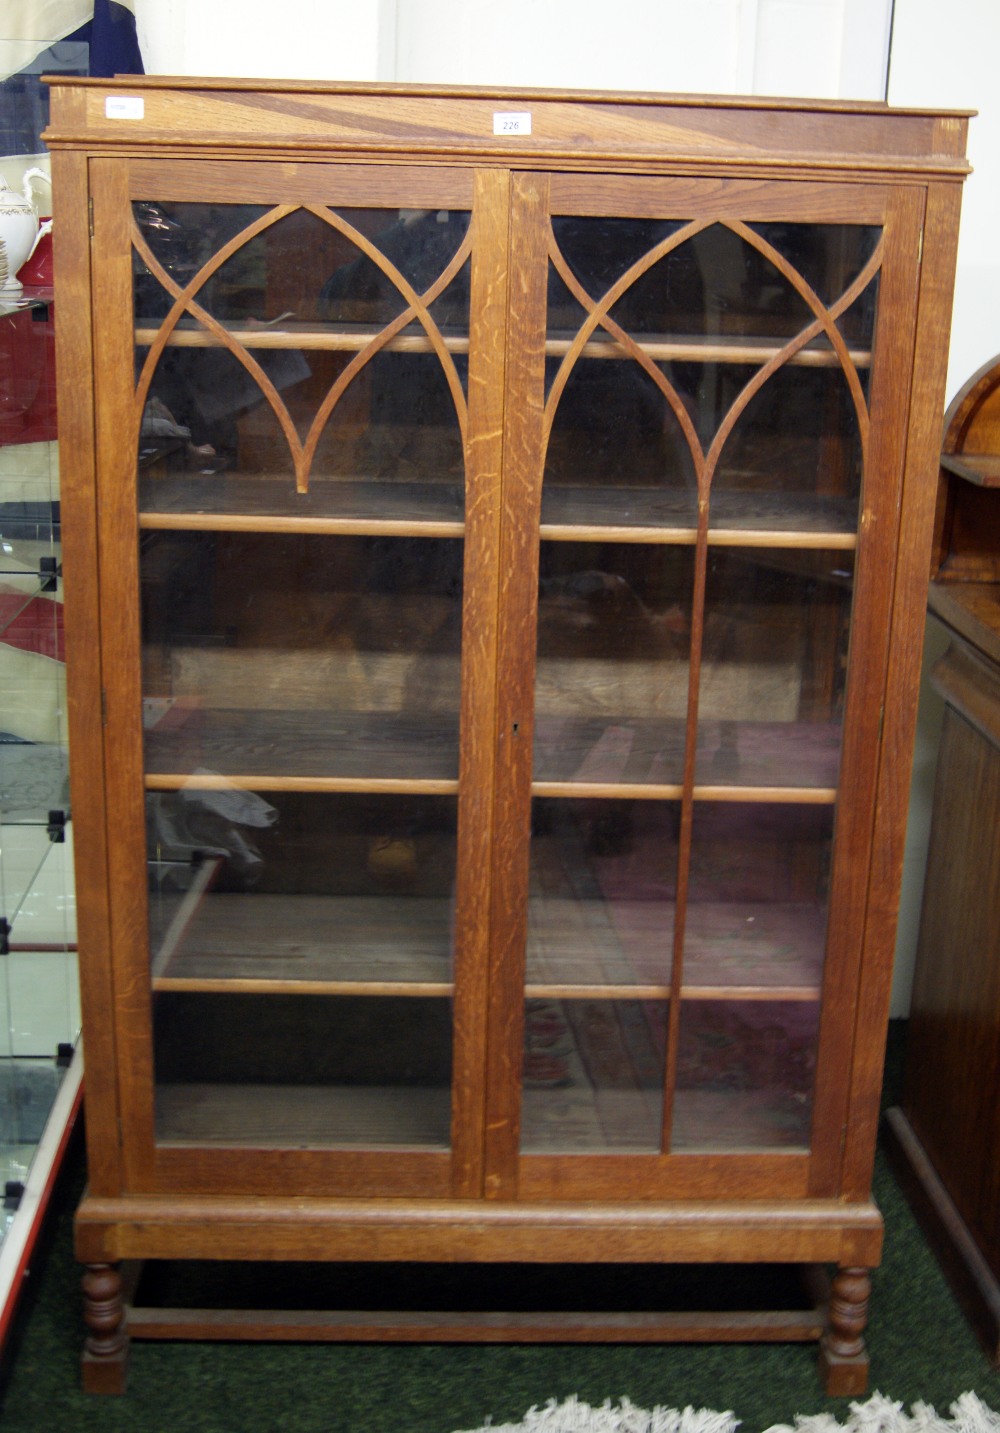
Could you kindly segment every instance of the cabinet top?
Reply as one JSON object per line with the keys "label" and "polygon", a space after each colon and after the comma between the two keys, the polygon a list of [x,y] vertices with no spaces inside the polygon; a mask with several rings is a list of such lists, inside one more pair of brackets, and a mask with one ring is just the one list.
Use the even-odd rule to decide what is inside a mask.
{"label": "cabinet top", "polygon": [[83,149],[104,153],[205,151],[215,157],[297,153],[302,157],[420,158],[537,167],[587,168],[606,163],[652,172],[727,171],[774,173],[789,169],[907,176],[917,172],[960,178],[969,171],[965,155],[969,110],[895,109],[883,103],[775,98],[464,87],[149,76],[90,80],[51,75],[51,122],[43,137],[51,149]]}

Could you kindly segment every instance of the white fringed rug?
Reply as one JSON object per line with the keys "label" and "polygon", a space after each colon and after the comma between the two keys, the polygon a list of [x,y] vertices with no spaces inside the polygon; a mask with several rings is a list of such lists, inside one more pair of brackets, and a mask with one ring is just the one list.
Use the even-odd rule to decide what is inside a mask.
{"label": "white fringed rug", "polygon": [[[735,1433],[740,1421],[733,1413],[687,1408],[681,1411],[658,1406],[650,1410],[638,1408],[626,1398],[613,1407],[608,1400],[597,1409],[573,1397],[562,1403],[551,1401],[543,1407],[532,1407],[520,1423],[494,1424],[488,1421],[481,1428],[463,1433]],[[1000,1416],[967,1391],[951,1406],[950,1417],[939,1416],[932,1406],[917,1402],[907,1415],[901,1405],[877,1393],[864,1403],[852,1403],[847,1420],[839,1421],[830,1414],[796,1415],[793,1425],[773,1425],[766,1433],[1000,1433]]]}

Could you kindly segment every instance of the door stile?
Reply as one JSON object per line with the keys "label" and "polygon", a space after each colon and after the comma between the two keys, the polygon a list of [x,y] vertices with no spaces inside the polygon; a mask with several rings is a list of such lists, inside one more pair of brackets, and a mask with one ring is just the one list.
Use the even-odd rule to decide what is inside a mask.
{"label": "door stile", "polygon": [[872,418],[859,525],[849,668],[830,898],[831,913],[822,997],[823,1018],[816,1070],[810,1193],[821,1197],[840,1189],[840,1165],[847,1129],[848,1083],[836,1074],[850,1065],[856,1037],[855,1018],[867,1022],[871,1012],[857,1006],[861,954],[866,940],[872,833],[880,800],[879,771],[884,709],[895,700],[887,679],[893,600],[893,577],[906,453],[906,400],[912,377],[920,233],[923,217],[923,194],[917,189],[891,190],[884,225],[885,256],[882,265],[869,406]]}
{"label": "door stile", "polygon": [[141,714],[138,520],[135,484],[135,458],[141,414],[133,386],[132,272],[128,170],[125,162],[96,159],[92,165],[95,249],[103,255],[94,287],[94,340],[97,380],[97,491],[101,522],[100,562],[103,588],[102,652],[105,694],[106,796],[110,885],[117,895],[112,909],[111,946],[119,1068],[128,1073],[121,1094],[121,1134],[127,1184],[133,1188],[152,1188],[153,1171],[152,1034],[147,946],[148,917],[145,869],[144,777]]}
{"label": "door stile", "polygon": [[510,174],[502,169],[476,172],[474,196],[465,518],[465,611],[463,615],[457,880],[455,946],[454,1077],[452,1140],[454,1196],[469,1198],[481,1195],[483,1180],[486,1074],[482,1056],[487,1044],[488,971],[491,900],[491,838],[494,822],[496,767],[495,715],[500,567],[501,491],[506,351],[504,337],[508,298]]}
{"label": "door stile", "polygon": [[504,425],[495,747],[498,776],[495,810],[489,974],[489,1034],[486,1065],[487,1088],[484,1192],[492,1199],[516,1196],[520,1119],[534,712],[534,686],[544,406],[545,321],[546,316],[548,176],[514,174],[511,198],[511,228],[520,238],[511,260],[507,339],[507,379]]}

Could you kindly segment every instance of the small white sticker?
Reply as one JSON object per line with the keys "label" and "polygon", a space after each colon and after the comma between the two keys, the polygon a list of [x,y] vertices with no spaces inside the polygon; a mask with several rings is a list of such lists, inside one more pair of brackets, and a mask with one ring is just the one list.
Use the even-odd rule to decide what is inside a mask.
{"label": "small white sticker", "polygon": [[532,131],[532,117],[531,112],[494,112],[494,127],[493,131],[495,135],[530,135]]}
{"label": "small white sticker", "polygon": [[111,119],[123,119],[140,120],[144,118],[144,101],[143,97],[123,96],[107,96],[105,102],[105,117]]}

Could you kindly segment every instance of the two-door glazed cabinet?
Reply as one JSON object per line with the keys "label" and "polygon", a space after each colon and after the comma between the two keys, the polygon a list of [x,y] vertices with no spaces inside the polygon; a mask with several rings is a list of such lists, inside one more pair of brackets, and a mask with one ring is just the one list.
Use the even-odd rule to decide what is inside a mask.
{"label": "two-door glazed cabinet", "polygon": [[[52,121],[72,765],[85,1033],[89,1186],[76,1221],[85,1292],[87,1387],[120,1389],[128,1335],[540,1339],[817,1338],[830,1391],[863,1389],[865,1305],[883,1231],[870,1191],[924,611],[967,116],[862,105],[155,79],[52,83]],[[121,1267],[181,1260],[298,1265],[504,1266],[833,1266],[828,1298],[804,1311],[559,1310],[547,1309],[386,1311],[372,1269],[373,1308],[261,1314],[142,1309]]]}

